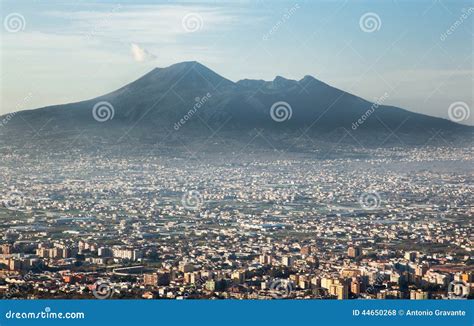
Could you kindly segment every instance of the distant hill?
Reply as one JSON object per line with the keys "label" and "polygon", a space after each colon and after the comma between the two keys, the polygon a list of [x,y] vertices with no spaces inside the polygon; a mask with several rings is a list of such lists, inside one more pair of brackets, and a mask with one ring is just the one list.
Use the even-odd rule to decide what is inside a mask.
{"label": "distant hill", "polygon": [[375,104],[326,84],[310,76],[306,76],[299,81],[286,79],[279,76],[272,81],[245,79],[234,83],[197,62],[181,62],[165,68],[156,68],[137,80],[111,93],[92,99],[75,103],[51,106],[38,109],[18,112],[0,130],[0,135],[4,141],[16,144],[40,142],[44,145],[53,140],[70,142],[79,136],[116,144],[131,142],[180,144],[185,145],[197,140],[215,139],[219,141],[231,140],[245,143],[260,135],[264,136],[268,146],[277,147],[287,142],[350,142],[378,146],[410,143],[422,145],[430,142],[472,140],[473,128],[442,119],[412,112],[396,107]]}

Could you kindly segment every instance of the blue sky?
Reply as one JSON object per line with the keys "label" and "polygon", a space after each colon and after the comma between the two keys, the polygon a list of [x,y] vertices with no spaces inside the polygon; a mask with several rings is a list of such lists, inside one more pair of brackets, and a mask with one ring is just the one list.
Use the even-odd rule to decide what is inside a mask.
{"label": "blue sky", "polygon": [[[93,1],[83,0],[41,1],[37,0],[25,1],[3,0],[1,4],[2,21],[1,40],[1,113],[87,99],[112,91],[137,78],[155,67],[163,67],[181,61],[196,60],[234,81],[244,78],[272,80],[277,74],[297,80],[309,74],[329,84],[370,100],[389,94],[385,103],[436,116],[447,117],[450,103],[462,101],[473,108],[474,8],[472,1],[443,1],[437,0],[415,1],[268,1],[191,1],[185,2],[163,1]],[[20,26],[9,26],[12,14],[20,14]],[[474,113],[462,123],[474,124]]]}

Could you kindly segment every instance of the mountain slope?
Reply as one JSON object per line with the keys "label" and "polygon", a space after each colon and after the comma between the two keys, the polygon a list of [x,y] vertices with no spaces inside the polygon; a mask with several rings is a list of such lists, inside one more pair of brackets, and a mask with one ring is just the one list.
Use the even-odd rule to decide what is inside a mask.
{"label": "mountain slope", "polygon": [[[188,142],[189,136],[207,138],[217,133],[222,136],[245,141],[254,134],[256,129],[264,131],[270,138],[282,139],[296,137],[303,132],[307,135],[327,134],[330,141],[339,141],[331,136],[334,130],[349,132],[352,138],[364,142],[363,138],[391,134],[394,129],[397,134],[420,143],[430,139],[433,131],[451,134],[461,133],[471,135],[473,128],[460,125],[444,119],[431,117],[388,106],[375,106],[370,102],[326,84],[308,75],[298,81],[277,76],[273,81],[253,80],[244,79],[235,83],[221,76],[197,62],[183,62],[164,68],[157,68],[135,81],[111,93],[86,101],[18,112],[0,132],[3,138],[18,140],[22,138],[74,137],[79,134],[124,142],[128,138],[157,142],[166,134],[171,139],[183,138]],[[365,115],[366,119],[354,128],[354,124]]]}

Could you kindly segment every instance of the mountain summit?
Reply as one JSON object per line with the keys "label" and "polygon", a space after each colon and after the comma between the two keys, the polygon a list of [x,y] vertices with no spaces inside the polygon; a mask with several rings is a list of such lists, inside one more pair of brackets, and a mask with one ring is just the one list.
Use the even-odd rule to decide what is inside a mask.
{"label": "mountain summit", "polygon": [[333,131],[349,134],[357,142],[367,139],[396,133],[399,139],[417,140],[421,143],[433,136],[433,131],[446,134],[467,133],[472,136],[472,127],[463,126],[444,119],[436,118],[385,105],[381,103],[373,103],[326,84],[308,75],[298,81],[278,76],[272,81],[244,79],[235,83],[225,78],[198,62],[192,61],[179,63],[163,68],[156,68],[140,78],[111,93],[86,101],[18,112],[0,132],[3,139],[19,140],[33,137],[47,139],[53,137],[69,138],[79,134],[123,141],[133,138],[139,141],[157,142],[165,135],[171,135],[166,139],[194,139],[205,138],[218,133],[221,138],[238,139],[251,138],[256,130],[285,141],[285,137],[311,136],[326,135],[329,141],[338,141],[332,135]]}

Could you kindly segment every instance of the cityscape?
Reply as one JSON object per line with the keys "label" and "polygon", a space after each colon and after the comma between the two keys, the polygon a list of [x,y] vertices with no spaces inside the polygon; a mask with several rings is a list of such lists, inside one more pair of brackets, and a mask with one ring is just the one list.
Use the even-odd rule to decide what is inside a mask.
{"label": "cityscape", "polygon": [[276,1],[60,0],[1,0],[0,58],[0,324],[4,326],[27,320],[49,325],[50,320],[80,319],[87,325],[273,325],[371,325],[473,325],[474,273],[474,197],[473,30],[474,8],[472,0],[380,1]]}
{"label": "cityscape", "polygon": [[184,155],[175,157],[153,153],[132,156],[114,155],[114,151],[90,154],[73,152],[69,156],[48,154],[26,155],[4,150],[0,159],[3,206],[0,212],[0,290],[3,298],[14,299],[75,298],[94,299],[437,299],[464,299],[472,297],[474,280],[473,245],[472,148],[463,148],[426,146],[425,148],[344,149],[349,155],[327,158],[311,154],[289,154],[267,151],[224,157],[208,155],[192,159]]}

